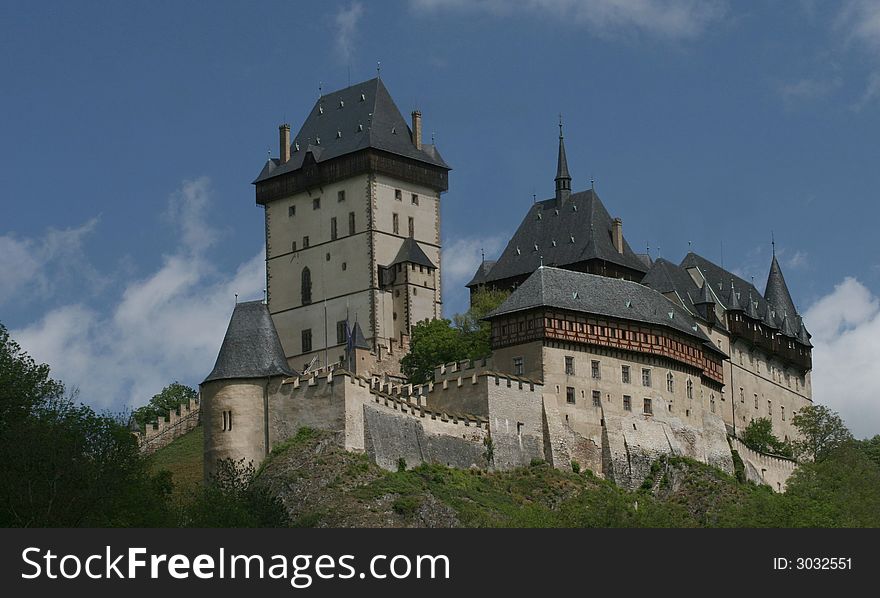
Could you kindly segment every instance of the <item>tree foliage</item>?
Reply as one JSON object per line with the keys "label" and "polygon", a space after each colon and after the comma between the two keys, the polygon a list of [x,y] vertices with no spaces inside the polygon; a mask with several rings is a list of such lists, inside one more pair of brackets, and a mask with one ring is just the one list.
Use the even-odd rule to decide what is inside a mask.
{"label": "tree foliage", "polygon": [[243,527],[247,528],[268,527],[287,527],[290,523],[289,517],[280,498],[268,487],[259,483],[253,466],[243,460],[224,459],[217,462],[217,471],[206,485],[183,509],[180,525],[184,527]]}
{"label": "tree foliage", "polygon": [[192,388],[176,381],[165,387],[160,393],[153,396],[148,404],[136,409],[132,414],[132,419],[142,431],[146,425],[154,423],[161,417],[165,417],[170,413],[178,410],[180,406],[196,398],[197,392]]}
{"label": "tree foliage", "polygon": [[838,447],[853,440],[852,435],[843,422],[839,415],[825,406],[816,404],[802,408],[796,412],[792,419],[792,423],[798,430],[800,437],[792,443],[795,455],[799,460],[812,459],[818,462],[824,460]]}
{"label": "tree foliage", "polygon": [[75,393],[67,397],[61,383],[50,378],[49,366],[36,364],[9,336],[5,328],[0,326],[0,469],[0,526],[45,527],[166,525],[170,515],[167,500],[171,487],[167,474],[151,474],[134,438],[123,423],[109,415],[98,414],[85,405],[75,403]]}
{"label": "tree foliage", "polygon": [[418,323],[412,329],[409,352],[401,361],[402,372],[415,384],[431,381],[435,365],[468,359],[479,359],[488,356],[491,352],[491,327],[489,323],[482,320],[487,314],[497,307],[509,296],[509,291],[481,290],[474,294],[471,306],[467,312],[453,316],[452,320],[446,319],[430,320]]}
{"label": "tree foliage", "polygon": [[790,443],[784,442],[778,439],[772,432],[772,421],[768,418],[758,418],[750,422],[741,435],[741,440],[749,447],[759,452],[772,454],[792,458],[793,454]]}

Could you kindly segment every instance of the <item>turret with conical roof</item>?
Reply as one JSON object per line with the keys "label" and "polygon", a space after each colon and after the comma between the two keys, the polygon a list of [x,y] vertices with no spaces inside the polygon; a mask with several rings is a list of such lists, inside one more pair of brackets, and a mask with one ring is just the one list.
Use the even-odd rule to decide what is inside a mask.
{"label": "turret with conical roof", "polygon": [[708,280],[704,280],[703,285],[700,290],[698,299],[694,303],[695,308],[700,316],[709,323],[710,327],[715,324],[715,308],[716,302],[712,293]]}
{"label": "turret with conical roof", "polygon": [[792,299],[784,278],[778,261],[774,252],[770,270],[764,295],[765,300],[770,304],[777,315],[782,314],[786,314],[793,318],[798,313]]}
{"label": "turret with conical roof", "polygon": [[204,433],[204,472],[206,481],[214,475],[219,460],[230,458],[237,460],[242,459],[256,466],[265,458],[270,448],[269,413],[270,396],[280,387],[284,378],[296,373],[290,368],[267,306],[260,301],[237,303],[234,309],[213,370],[200,386],[201,404],[200,417]]}

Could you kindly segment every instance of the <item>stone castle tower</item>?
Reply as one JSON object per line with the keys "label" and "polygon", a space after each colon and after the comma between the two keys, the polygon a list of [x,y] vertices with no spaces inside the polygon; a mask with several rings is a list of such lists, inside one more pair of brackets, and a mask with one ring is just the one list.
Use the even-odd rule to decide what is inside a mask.
{"label": "stone castle tower", "polygon": [[377,373],[397,373],[414,323],[441,316],[440,271],[440,195],[447,190],[449,168],[433,145],[422,141],[421,113],[415,110],[409,127],[380,79],[376,78],[321,96],[291,142],[289,124],[280,125],[280,158],[268,160],[255,182],[257,203],[265,208],[267,303],[290,368],[297,370],[326,366],[345,360],[353,337],[371,355],[372,365],[359,364]]}

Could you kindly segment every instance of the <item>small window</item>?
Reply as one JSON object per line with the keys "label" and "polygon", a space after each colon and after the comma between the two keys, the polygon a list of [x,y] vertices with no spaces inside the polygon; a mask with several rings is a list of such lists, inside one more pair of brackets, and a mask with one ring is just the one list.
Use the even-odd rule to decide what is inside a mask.
{"label": "small window", "polygon": [[575,373],[574,364],[574,360],[573,356],[565,356],[565,375],[574,375]]}
{"label": "small window", "polygon": [[781,418],[784,422],[786,420],[785,411],[785,407],[783,406],[781,406]]}
{"label": "small window", "polygon": [[740,402],[743,403],[744,403],[744,388],[740,386],[739,390]]}
{"label": "small window", "polygon": [[767,403],[768,409],[768,416],[772,417],[772,401],[770,400],[769,399]]}
{"label": "small window", "polygon": [[400,189],[395,189],[394,194],[395,200],[400,201],[402,201],[402,193]]}
{"label": "small window", "polygon": [[337,335],[337,344],[342,344],[347,342],[347,322],[344,320],[337,322],[337,329],[336,327]]}
{"label": "small window", "polygon": [[302,330],[301,335],[302,353],[306,353],[312,351],[312,333],[311,329]]}
{"label": "small window", "polygon": [[687,381],[686,386],[687,399],[693,399],[693,381],[689,378]]}
{"label": "small window", "polygon": [[642,385],[645,387],[651,387],[651,370],[643,367],[642,372]]}
{"label": "small window", "polygon": [[296,206],[294,205],[290,205],[288,209],[288,216],[290,217],[294,217],[296,212]]}
{"label": "small window", "polygon": [[625,411],[631,411],[632,409],[632,405],[631,396],[627,395],[623,395],[623,407]]}
{"label": "small window", "polygon": [[754,407],[756,411],[759,407],[758,395],[756,392],[754,395]]}
{"label": "small window", "polygon": [[716,406],[714,394],[710,394],[710,411],[715,414]]}
{"label": "small window", "polygon": [[591,377],[594,379],[600,379],[601,377],[600,362],[596,360],[591,360]]}
{"label": "small window", "polygon": [[355,213],[350,211],[349,216],[349,235],[354,235],[355,233]]}
{"label": "small window", "polygon": [[601,395],[600,391],[596,390],[592,390],[592,403],[594,407],[600,407],[601,405]]}
{"label": "small window", "polygon": [[345,201],[345,190],[342,190],[338,191],[337,196],[338,202],[342,202]]}
{"label": "small window", "polygon": [[297,243],[296,241],[292,241],[291,247],[291,251],[294,252],[298,251],[297,250]]}
{"label": "small window", "polygon": [[393,213],[392,216],[392,230],[393,234],[399,234],[399,216],[397,213]]}
{"label": "small window", "polygon": [[631,380],[630,366],[624,364],[621,368],[621,379],[622,383],[629,384]]}
{"label": "small window", "polygon": [[331,240],[336,240],[337,238],[337,218],[332,216],[331,221]]}
{"label": "small window", "polygon": [[524,424],[521,422],[517,422],[517,432],[518,436],[522,436]]}
{"label": "small window", "polygon": [[321,199],[322,198],[318,197],[313,199],[313,209],[318,210],[316,209],[320,209],[321,205]]}
{"label": "small window", "polygon": [[408,221],[408,234],[410,238],[414,238],[414,218],[409,216]]}
{"label": "small window", "polygon": [[648,398],[644,398],[644,414],[648,415],[652,415],[653,414],[652,403],[652,399]]}
{"label": "small window", "polygon": [[674,393],[674,378],[673,374],[670,372],[668,373],[667,374],[667,391],[670,393]]}
{"label": "small window", "polygon": [[576,403],[575,394],[575,389],[572,387],[567,387],[566,390],[566,402],[570,404],[574,404]]}
{"label": "small window", "polygon": [[309,237],[304,235],[302,244],[304,249],[309,247]]}
{"label": "small window", "polygon": [[411,201],[412,205],[414,205],[418,206],[419,204],[419,196],[416,194],[412,194],[411,197]]}
{"label": "small window", "polygon": [[302,271],[301,276],[301,301],[303,305],[307,305],[311,303],[312,297],[312,282],[309,268],[305,267]]}
{"label": "small window", "polygon": [[522,357],[513,357],[513,364],[514,374],[520,376],[524,375],[524,365]]}

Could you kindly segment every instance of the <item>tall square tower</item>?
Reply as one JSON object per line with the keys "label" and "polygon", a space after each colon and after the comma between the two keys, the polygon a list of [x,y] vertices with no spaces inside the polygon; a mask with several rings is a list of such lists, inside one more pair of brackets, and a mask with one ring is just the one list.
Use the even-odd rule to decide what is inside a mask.
{"label": "tall square tower", "polygon": [[376,78],[321,96],[291,142],[289,124],[280,126],[280,157],[268,160],[255,182],[257,204],[265,208],[267,303],[289,364],[295,370],[335,363],[345,359],[349,333],[357,323],[366,342],[385,371],[396,372],[414,323],[441,316],[440,273],[440,195],[448,189],[448,166],[433,145],[422,142],[420,111],[412,112],[412,127],[405,121],[380,78]]}

